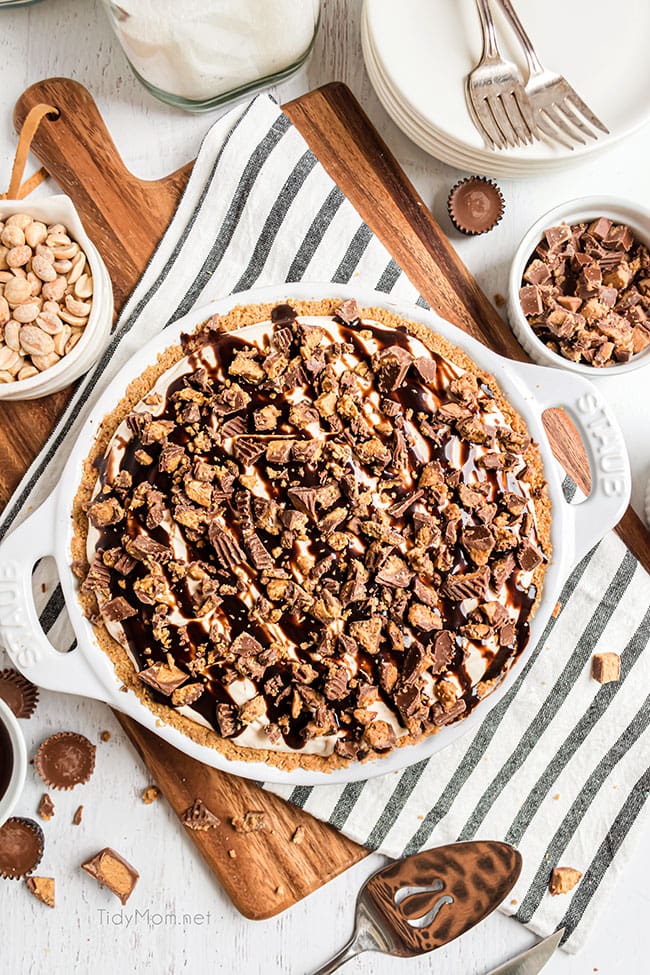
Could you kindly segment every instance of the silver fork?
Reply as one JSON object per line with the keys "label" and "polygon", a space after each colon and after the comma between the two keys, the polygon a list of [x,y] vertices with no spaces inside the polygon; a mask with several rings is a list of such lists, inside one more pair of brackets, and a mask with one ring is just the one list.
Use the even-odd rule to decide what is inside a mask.
{"label": "silver fork", "polygon": [[476,0],[483,34],[483,50],[480,62],[468,76],[466,86],[468,102],[475,123],[493,147],[502,148],[513,147],[532,143],[535,132],[533,117],[523,85],[516,66],[502,58],[497,41],[495,27],[488,0]]}
{"label": "silver fork", "polygon": [[583,120],[608,135],[609,130],[583,101],[564,77],[547,69],[541,64],[531,41],[510,0],[497,0],[523,47],[529,70],[529,77],[525,89],[533,114],[534,126],[550,139],[559,142],[567,148],[573,149],[571,142],[586,144],[583,136],[596,140],[598,136]]}

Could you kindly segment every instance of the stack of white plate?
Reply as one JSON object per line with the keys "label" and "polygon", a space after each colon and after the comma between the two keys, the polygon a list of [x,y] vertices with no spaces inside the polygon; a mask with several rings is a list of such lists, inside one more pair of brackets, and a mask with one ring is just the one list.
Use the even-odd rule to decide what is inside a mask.
{"label": "stack of white plate", "polygon": [[[381,102],[398,126],[418,145],[435,157],[461,169],[490,176],[521,177],[557,170],[606,149],[650,120],[650,58],[646,52],[650,35],[650,1],[626,0],[617,6],[605,0],[515,0],[517,10],[530,34],[542,62],[565,77],[611,132],[572,150],[538,141],[521,149],[489,150],[469,117],[465,99],[465,78],[480,59],[482,47],[480,24],[475,0],[365,0],[362,18],[362,46],[369,77]],[[527,77],[524,56],[495,1],[491,0],[504,57],[520,66],[523,79]]]}

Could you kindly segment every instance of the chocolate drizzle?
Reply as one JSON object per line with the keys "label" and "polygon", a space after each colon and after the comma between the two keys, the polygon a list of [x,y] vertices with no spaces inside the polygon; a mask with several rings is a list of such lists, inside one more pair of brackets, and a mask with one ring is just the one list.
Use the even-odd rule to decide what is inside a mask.
{"label": "chocolate drizzle", "polygon": [[[470,712],[479,699],[467,662],[472,648],[485,660],[485,680],[499,678],[528,642],[528,618],[537,595],[524,569],[513,561],[497,578],[490,567],[513,551],[541,552],[525,483],[527,440],[505,426],[488,387],[406,333],[358,318],[348,302],[343,317],[322,320],[322,326],[300,320],[289,304],[276,307],[260,341],[211,329],[186,341],[186,372],[174,371],[158,402],[144,402],[119,430],[98,466],[98,488],[89,509],[95,557],[87,581],[109,626],[117,626],[143,675],[158,665],[190,683],[203,686],[187,695],[187,706],[225,737],[236,739],[262,717],[270,747],[281,739],[290,749],[301,749],[314,738],[336,736],[338,753],[348,758],[393,747],[394,731],[378,719],[372,703],[379,701],[415,736]],[[480,606],[491,598],[509,609],[499,628]],[[165,683],[146,681],[153,698],[170,706]],[[507,508],[508,493],[522,502]]]}

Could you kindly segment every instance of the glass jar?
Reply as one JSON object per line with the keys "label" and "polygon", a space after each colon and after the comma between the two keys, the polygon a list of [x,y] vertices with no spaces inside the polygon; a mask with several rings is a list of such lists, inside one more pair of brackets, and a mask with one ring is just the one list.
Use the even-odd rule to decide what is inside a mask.
{"label": "glass jar", "polygon": [[5,9],[12,8],[29,6],[35,3],[41,2],[41,0],[0,0],[0,10]]}
{"label": "glass jar", "polygon": [[116,35],[136,76],[158,98],[173,105],[195,112],[205,111],[288,77],[302,65],[311,51],[319,23],[320,0],[169,0],[103,0]]}

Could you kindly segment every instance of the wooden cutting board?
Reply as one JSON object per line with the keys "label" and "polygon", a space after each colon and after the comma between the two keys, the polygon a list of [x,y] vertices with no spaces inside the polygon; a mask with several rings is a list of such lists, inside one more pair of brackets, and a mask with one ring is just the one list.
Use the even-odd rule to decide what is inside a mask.
{"label": "wooden cutting board", "polygon": [[[119,716],[124,728],[178,816],[200,795],[225,826],[205,833],[187,833],[238,909],[248,918],[261,919],[281,912],[362,858],[366,851],[300,810],[267,793],[252,783],[214,770],[188,758],[129,719]],[[526,357],[505,323],[484,296],[348,89],[335,82],[285,105],[285,110],[322,163],[434,309],[499,353],[521,359]],[[84,87],[68,79],[52,79],[32,85],[17,101],[14,118],[18,132],[30,108],[42,101],[60,108],[59,120],[42,122],[32,150],[76,206],[90,236],[102,254],[112,278],[117,314],[142,274],[174,212],[193,164],[157,181],[141,181],[126,169],[90,95]],[[29,403],[0,404],[0,503],[5,503],[47,437],[66,401],[66,392]],[[583,487],[588,487],[588,468],[576,432],[559,411],[548,411],[548,428],[556,453]],[[620,534],[650,572],[650,537],[631,509],[620,524]],[[269,826],[264,832],[241,835],[230,828],[229,819],[249,810],[264,810]],[[291,842],[299,825],[304,827],[303,843]],[[21,429],[20,440],[10,432]]]}

